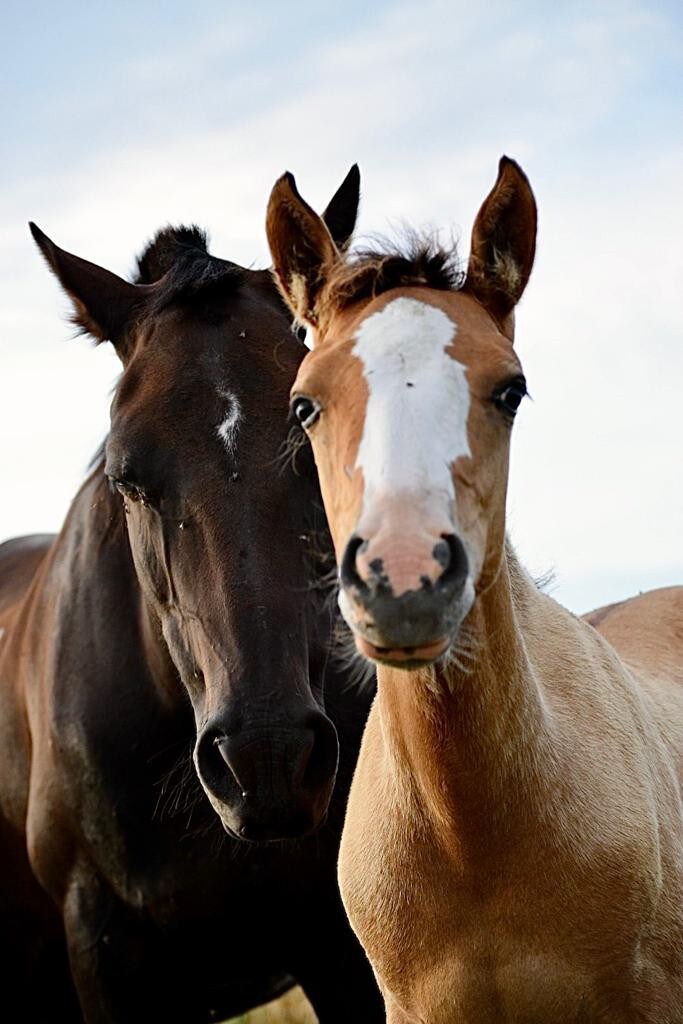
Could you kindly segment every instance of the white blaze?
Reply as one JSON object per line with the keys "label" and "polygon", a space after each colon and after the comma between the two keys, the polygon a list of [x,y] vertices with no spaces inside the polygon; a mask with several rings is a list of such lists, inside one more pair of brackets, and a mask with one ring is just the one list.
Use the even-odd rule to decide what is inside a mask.
{"label": "white blaze", "polygon": [[467,427],[470,398],[465,366],[445,351],[455,338],[457,326],[440,308],[410,298],[399,297],[363,321],[357,332],[353,352],[362,361],[369,394],[363,433],[355,464],[363,470],[366,499],[399,491],[428,492],[437,499],[447,499],[450,508],[455,497],[451,466],[458,457],[471,455]]}
{"label": "white blaze", "polygon": [[228,410],[227,414],[217,428],[218,437],[222,440],[228,451],[233,452],[236,443],[238,428],[241,417],[241,407],[238,399],[236,395],[230,391],[225,389],[219,389],[218,393],[220,397],[228,402]]}

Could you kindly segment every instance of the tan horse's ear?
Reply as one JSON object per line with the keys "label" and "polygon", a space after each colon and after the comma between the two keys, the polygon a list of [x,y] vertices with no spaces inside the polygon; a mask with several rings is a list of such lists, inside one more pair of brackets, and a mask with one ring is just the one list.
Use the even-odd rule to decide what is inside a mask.
{"label": "tan horse's ear", "polygon": [[287,172],[276,183],[272,191],[267,210],[266,227],[275,276],[284,297],[297,319],[312,326],[318,326],[318,300],[328,273],[341,257],[330,232],[322,219],[299,195],[293,175]]}
{"label": "tan horse's ear", "polygon": [[500,161],[496,183],[482,205],[473,226],[469,264],[464,289],[472,293],[511,334],[512,326],[511,315],[527,284],[534,261],[537,225],[537,211],[534,196],[526,176],[518,164],[504,155]]}
{"label": "tan horse's ear", "polygon": [[349,245],[356,223],[360,198],[360,172],[357,164],[353,164],[342,183],[330,201],[322,215],[323,220],[327,226],[334,241],[341,253],[345,252]]}

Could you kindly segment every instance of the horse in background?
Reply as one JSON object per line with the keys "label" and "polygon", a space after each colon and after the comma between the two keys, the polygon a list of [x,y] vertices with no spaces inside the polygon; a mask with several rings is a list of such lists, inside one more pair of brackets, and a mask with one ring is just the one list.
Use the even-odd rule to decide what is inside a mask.
{"label": "horse in background", "polygon": [[313,447],[340,573],[340,605],[361,653],[378,666],[378,695],[370,713],[353,782],[340,851],[340,882],[344,904],[379,978],[390,1024],[496,1024],[502,1020],[539,1024],[681,1024],[683,1013],[683,587],[655,591],[592,616],[595,629],[540,592],[515,555],[505,531],[509,447],[514,418],[527,390],[514,339],[514,310],[527,284],[535,254],[536,202],[520,166],[503,157],[496,182],[475,220],[467,274],[461,275],[451,253],[429,246],[361,253],[344,260],[323,222],[300,197],[290,174],[275,184],[268,211],[269,242],[281,288],[297,318],[312,327],[316,346],[303,360],[292,392],[292,407]]}
{"label": "horse in background", "polygon": [[[345,918],[336,881],[337,852],[347,792],[374,686],[358,691],[331,652],[332,616],[321,585],[330,551],[313,462],[304,450],[283,463],[289,389],[305,351],[269,272],[249,270],[209,255],[205,237],[196,228],[163,229],[142,256],[135,285],[60,248],[33,225],[38,246],[72,302],[77,327],[114,345],[124,367],[112,401],[110,435],[57,536],[22,538],[0,546],[0,832],[3,857],[0,934],[5,1000],[30,1021],[201,1022],[233,1016],[300,983],[322,1021],[382,1020],[381,1002],[369,965]],[[359,178],[354,167],[325,213],[339,245],[346,245],[356,218]]]}

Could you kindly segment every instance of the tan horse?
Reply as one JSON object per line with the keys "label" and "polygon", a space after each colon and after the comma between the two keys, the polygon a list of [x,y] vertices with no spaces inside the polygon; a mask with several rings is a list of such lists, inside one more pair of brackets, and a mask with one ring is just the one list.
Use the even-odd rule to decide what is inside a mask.
{"label": "tan horse", "polygon": [[338,868],[345,907],[380,980],[390,1022],[567,1024],[571,1022],[683,1022],[683,816],[680,787],[683,757],[683,588],[654,592],[594,614],[595,629],[539,591],[504,538],[511,423],[527,388],[513,343],[513,312],[529,278],[535,250],[536,206],[527,178],[513,161],[502,158],[497,181],[475,220],[468,273],[459,279],[447,254],[429,249],[341,258],[323,222],[301,199],[289,174],[275,185],[268,212],[269,237],[279,284],[295,315],[313,327],[315,347],[302,361],[291,404],[312,442],[340,569],[340,603],[362,653],[378,663],[378,696],[368,721],[348,808]]}

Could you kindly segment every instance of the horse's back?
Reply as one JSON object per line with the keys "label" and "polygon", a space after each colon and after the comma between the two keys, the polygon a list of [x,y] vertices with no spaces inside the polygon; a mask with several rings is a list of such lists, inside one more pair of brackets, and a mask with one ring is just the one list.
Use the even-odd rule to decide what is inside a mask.
{"label": "horse's back", "polygon": [[24,681],[27,653],[35,647],[36,638],[27,627],[30,616],[30,597],[31,587],[55,539],[52,535],[32,535],[13,539],[0,544],[0,835],[3,821],[19,836],[23,832],[28,796],[31,748],[26,713]]}
{"label": "horse's back", "polygon": [[75,994],[70,979],[61,921],[52,903],[35,878],[28,858],[24,826],[28,798],[30,746],[19,680],[23,640],[21,627],[13,628],[22,621],[21,609],[26,607],[24,600],[39,569],[55,540],[53,535],[40,534],[15,538],[0,544],[0,866],[3,875],[0,890],[0,917],[4,925],[0,939],[0,954],[11,996],[25,1003],[29,1019],[48,1020],[48,1006],[55,1019],[79,1020]]}
{"label": "horse's back", "polygon": [[55,539],[55,534],[35,534],[11,539],[0,544],[0,614],[21,600],[26,592],[38,568],[50,549]]}
{"label": "horse's back", "polygon": [[[630,599],[597,610],[584,616],[615,650],[637,684],[639,716],[651,727],[649,746],[652,766],[659,762],[660,794],[668,810],[662,812],[667,823],[666,832],[674,838],[673,844],[676,851],[680,850],[680,838],[683,834],[679,789],[671,790],[665,781],[670,771],[683,783],[683,587],[672,586],[642,593]],[[683,880],[683,859],[678,869]]]}
{"label": "horse's back", "polygon": [[683,586],[672,586],[642,593],[630,599],[594,610],[583,617],[615,648],[623,661],[648,677],[652,675],[683,684]]}

